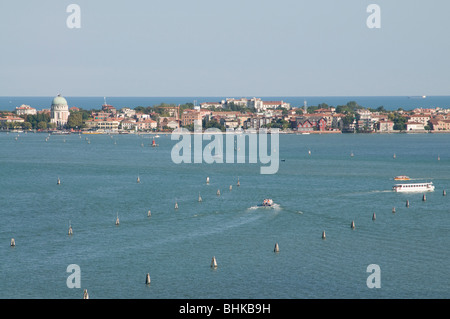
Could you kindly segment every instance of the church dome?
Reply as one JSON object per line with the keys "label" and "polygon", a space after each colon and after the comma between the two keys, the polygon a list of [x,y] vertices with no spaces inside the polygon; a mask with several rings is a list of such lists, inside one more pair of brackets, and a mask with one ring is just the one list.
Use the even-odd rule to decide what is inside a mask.
{"label": "church dome", "polygon": [[52,105],[67,105],[67,102],[65,98],[60,95],[59,95],[55,97],[52,102]]}

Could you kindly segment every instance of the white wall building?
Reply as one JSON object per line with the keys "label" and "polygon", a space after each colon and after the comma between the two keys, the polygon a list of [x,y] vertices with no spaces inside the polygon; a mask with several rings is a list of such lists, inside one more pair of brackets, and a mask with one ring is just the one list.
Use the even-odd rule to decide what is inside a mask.
{"label": "white wall building", "polygon": [[18,116],[25,115],[35,115],[37,114],[37,110],[36,109],[31,107],[28,105],[23,104],[19,107],[16,107],[16,113]]}
{"label": "white wall building", "polygon": [[69,114],[69,108],[66,99],[59,94],[58,95],[58,96],[53,99],[50,111],[50,115],[51,119],[50,122],[56,124],[57,128],[61,128],[66,125],[68,120]]}

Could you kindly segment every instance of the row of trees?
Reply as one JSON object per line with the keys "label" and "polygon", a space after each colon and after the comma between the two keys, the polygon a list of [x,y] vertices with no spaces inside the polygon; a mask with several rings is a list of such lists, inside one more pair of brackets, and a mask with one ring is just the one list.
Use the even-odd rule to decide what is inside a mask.
{"label": "row of trees", "polygon": [[55,123],[50,123],[50,115],[45,113],[41,114],[31,115],[24,115],[24,122],[0,122],[0,129],[15,129],[20,128],[24,130],[36,129],[37,130],[45,130],[50,128],[52,129],[56,127]]}

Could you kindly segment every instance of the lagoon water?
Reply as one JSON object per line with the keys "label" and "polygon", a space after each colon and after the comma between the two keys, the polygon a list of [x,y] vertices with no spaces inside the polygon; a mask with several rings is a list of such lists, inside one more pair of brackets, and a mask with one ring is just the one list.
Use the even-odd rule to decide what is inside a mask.
{"label": "lagoon water", "polygon": [[[279,153],[281,161],[277,175],[260,175],[261,164],[173,164],[170,154],[176,142],[164,134],[156,140],[160,147],[152,148],[150,135],[89,135],[90,145],[85,139],[86,135],[51,136],[46,143],[47,134],[19,133],[0,133],[0,298],[83,298],[83,289],[87,289],[91,299],[106,298],[269,298],[273,299],[330,298],[450,298],[450,197],[442,195],[443,190],[450,190],[450,134],[397,134],[281,135]],[[437,191],[427,194],[427,201],[422,201],[422,194],[398,194],[391,191],[395,175],[407,175],[419,181],[433,181]],[[77,264],[81,271],[81,288],[67,288],[67,266]],[[369,289],[366,282],[369,275],[366,268],[372,264],[379,264],[381,287]],[[257,208],[264,198],[273,198],[277,208]],[[212,256],[217,258],[218,269],[210,269]],[[147,272],[151,277],[151,285],[144,284]],[[10,247],[10,239],[15,238],[16,246]],[[279,254],[273,251],[277,242],[280,249]],[[68,237],[69,222],[74,234]],[[354,219],[356,227],[353,231],[349,226]],[[117,215],[121,226],[114,226]],[[325,229],[326,241],[320,238]],[[200,193],[204,202],[196,201]],[[239,176],[240,188],[235,185]],[[411,207],[404,207],[407,199]],[[180,209],[173,209],[176,201]],[[219,188],[222,196],[215,195]]]}

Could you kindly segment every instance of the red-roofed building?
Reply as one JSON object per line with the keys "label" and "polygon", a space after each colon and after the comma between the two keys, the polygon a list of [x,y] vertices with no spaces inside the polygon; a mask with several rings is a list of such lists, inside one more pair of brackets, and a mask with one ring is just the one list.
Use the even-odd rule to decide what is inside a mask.
{"label": "red-roofed building", "polygon": [[20,117],[12,116],[6,116],[4,117],[0,117],[0,122],[4,122],[11,123],[13,122],[22,123],[24,122],[24,119]]}
{"label": "red-roofed building", "polygon": [[136,126],[139,131],[146,131],[154,129],[158,128],[157,127],[157,122],[151,119],[148,119],[137,122],[136,121]]}
{"label": "red-roofed building", "polygon": [[15,111],[18,116],[25,115],[35,115],[37,114],[37,110],[36,109],[31,107],[28,105],[27,105],[24,104],[19,107],[16,107],[16,111]]}

